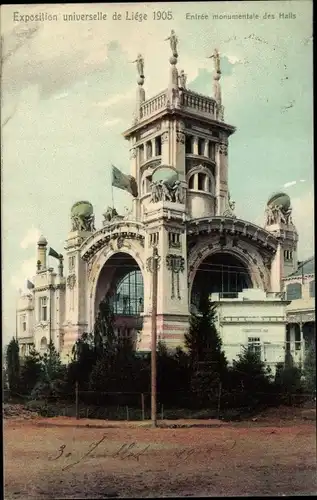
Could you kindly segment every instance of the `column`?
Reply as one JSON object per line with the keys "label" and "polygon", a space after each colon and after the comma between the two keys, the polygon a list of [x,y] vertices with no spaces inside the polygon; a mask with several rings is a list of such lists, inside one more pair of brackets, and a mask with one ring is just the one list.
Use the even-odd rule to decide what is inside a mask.
{"label": "column", "polygon": [[198,155],[198,137],[196,136],[194,136],[193,141],[193,154]]}
{"label": "column", "polygon": [[155,139],[154,137],[151,141],[152,145],[152,157],[156,156],[156,146]]}
{"label": "column", "polygon": [[198,190],[198,173],[197,173],[195,174],[194,175],[194,181],[193,188],[194,190]]}
{"label": "column", "polygon": [[208,157],[209,153],[209,140],[206,139],[205,141],[204,148],[204,156],[207,157]]}

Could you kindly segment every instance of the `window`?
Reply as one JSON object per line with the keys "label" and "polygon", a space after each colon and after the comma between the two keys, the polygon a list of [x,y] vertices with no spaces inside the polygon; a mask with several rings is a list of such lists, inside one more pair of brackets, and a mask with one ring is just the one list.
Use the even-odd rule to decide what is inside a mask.
{"label": "window", "polygon": [[141,164],[144,160],[144,146],[143,144],[139,146],[139,157]]}
{"label": "window", "polygon": [[26,332],[26,325],[27,327],[26,320],[26,316],[24,313],[21,317],[21,329],[23,333]]}
{"label": "window", "polygon": [[47,321],[47,297],[40,297],[39,302],[40,300],[40,321]]}
{"label": "window", "polygon": [[204,191],[205,189],[205,185],[206,175],[202,173],[198,173],[198,190]]}
{"label": "window", "polygon": [[146,144],[146,159],[150,159],[151,158],[153,154],[152,147],[152,142],[150,141],[149,140]]}
{"label": "window", "polygon": [[159,238],[159,233],[157,232],[155,233],[151,233],[150,236],[150,245],[153,246],[158,244]]}
{"label": "window", "polygon": [[310,280],[309,287],[309,293],[310,297],[314,298],[315,296],[315,280],[311,281]]}
{"label": "window", "polygon": [[248,349],[253,353],[257,355],[261,358],[261,345],[260,338],[258,337],[249,337],[248,340]]}
{"label": "window", "polygon": [[208,146],[208,157],[213,160],[215,159],[215,144],[213,142],[209,141]]}
{"label": "window", "polygon": [[204,152],[205,140],[201,138],[198,138],[198,155],[204,155]]}
{"label": "window", "polygon": [[297,350],[297,351],[301,349],[301,334],[300,327],[297,323],[295,326],[295,350]]}
{"label": "window", "polygon": [[185,153],[188,154],[192,154],[193,152],[193,137],[191,136],[187,136],[186,134],[185,141]]}
{"label": "window", "polygon": [[40,344],[40,349],[42,350],[46,350],[47,346],[47,341],[46,337],[42,337]]}
{"label": "window", "polygon": [[284,260],[288,261],[292,261],[293,259],[293,251],[289,250],[284,250]]}
{"label": "window", "polygon": [[189,185],[188,183],[189,189],[194,189],[194,175],[192,175],[189,180]]}
{"label": "window", "polygon": [[169,245],[170,247],[174,247],[179,248],[180,246],[180,234],[172,232],[169,232],[168,235],[169,241]]}
{"label": "window", "polygon": [[155,156],[161,156],[162,152],[161,154],[161,136],[159,136],[155,138]]}
{"label": "window", "polygon": [[288,285],[287,286],[287,300],[296,300],[301,298],[302,296],[302,285],[299,283],[292,283]]}
{"label": "window", "polygon": [[125,277],[120,280],[116,288],[116,292],[113,297],[114,302],[113,305],[114,313],[118,315],[127,315],[138,316],[143,310],[144,292],[142,272],[138,270],[129,272]]}

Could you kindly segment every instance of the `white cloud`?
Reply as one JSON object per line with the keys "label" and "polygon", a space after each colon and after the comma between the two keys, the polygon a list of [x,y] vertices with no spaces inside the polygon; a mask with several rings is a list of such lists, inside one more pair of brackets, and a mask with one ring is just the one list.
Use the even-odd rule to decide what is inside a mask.
{"label": "white cloud", "polygon": [[40,229],[32,227],[27,232],[23,238],[20,243],[20,247],[24,249],[25,249],[31,246],[36,245],[41,235]]}
{"label": "white cloud", "polygon": [[24,260],[21,265],[20,270],[16,274],[11,277],[11,283],[15,290],[22,290],[23,292],[27,290],[26,285],[26,279],[30,279],[34,276],[36,269],[36,254],[34,257]]}
{"label": "white cloud", "polygon": [[125,94],[116,94],[103,101],[100,101],[93,104],[98,107],[107,108],[122,102],[123,101],[129,100],[135,98],[135,91],[132,91]]}
{"label": "white cloud", "polygon": [[286,188],[297,184],[297,181],[289,181],[291,182],[287,182],[282,186]]}
{"label": "white cloud", "polygon": [[68,96],[68,93],[66,92],[59,94],[54,97],[54,98],[58,100],[61,99],[62,99]]}
{"label": "white cloud", "polygon": [[120,118],[115,118],[104,122],[103,126],[107,128],[115,125],[122,122],[122,119]]}
{"label": "white cloud", "polygon": [[223,56],[226,56],[228,60],[231,64],[242,63],[243,61],[238,57],[233,55],[229,55],[223,54]]}

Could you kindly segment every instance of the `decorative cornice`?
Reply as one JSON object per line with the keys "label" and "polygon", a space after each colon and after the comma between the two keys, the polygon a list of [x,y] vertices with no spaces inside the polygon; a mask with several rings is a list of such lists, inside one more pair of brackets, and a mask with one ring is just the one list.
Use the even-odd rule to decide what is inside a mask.
{"label": "decorative cornice", "polygon": [[220,216],[215,216],[213,217],[203,218],[192,220],[187,223],[187,232],[188,236],[192,236],[215,233],[229,233],[241,237],[241,236],[256,242],[258,246],[265,248],[268,252],[275,252],[278,245],[278,239],[269,232],[255,224],[239,219]]}
{"label": "decorative cornice", "polygon": [[122,243],[123,239],[131,239],[139,242],[141,246],[144,246],[145,237],[143,224],[130,221],[113,221],[86,240],[81,248],[81,256],[84,261],[88,261],[102,248],[108,245],[113,240],[118,240],[118,247]]}

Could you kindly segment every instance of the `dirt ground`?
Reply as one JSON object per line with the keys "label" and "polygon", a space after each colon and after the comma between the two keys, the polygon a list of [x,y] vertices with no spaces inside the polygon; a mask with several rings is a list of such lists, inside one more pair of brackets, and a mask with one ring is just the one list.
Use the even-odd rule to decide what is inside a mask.
{"label": "dirt ground", "polygon": [[[316,439],[315,410],[303,410],[297,414],[275,410],[245,422],[227,423],[216,421],[184,422],[158,422],[166,428],[150,428],[147,422],[138,424],[89,420],[84,419],[79,421],[65,417],[47,419],[39,418],[25,420],[9,418],[4,421],[5,499],[37,499],[80,498],[194,496],[312,495],[317,493],[316,466]],[[191,428],[179,427],[191,424]]]}

